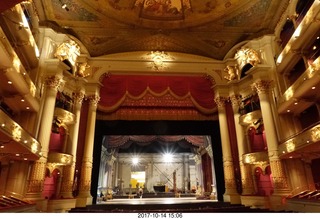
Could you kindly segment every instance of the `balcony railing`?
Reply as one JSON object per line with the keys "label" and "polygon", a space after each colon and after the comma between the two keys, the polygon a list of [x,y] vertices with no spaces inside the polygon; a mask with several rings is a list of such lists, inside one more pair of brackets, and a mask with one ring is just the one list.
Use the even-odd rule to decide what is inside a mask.
{"label": "balcony railing", "polygon": [[279,149],[279,153],[284,154],[290,153],[303,148],[307,146],[320,141],[320,126],[319,121],[317,124],[310,127],[301,131],[285,141],[286,142],[281,143],[278,148]]}

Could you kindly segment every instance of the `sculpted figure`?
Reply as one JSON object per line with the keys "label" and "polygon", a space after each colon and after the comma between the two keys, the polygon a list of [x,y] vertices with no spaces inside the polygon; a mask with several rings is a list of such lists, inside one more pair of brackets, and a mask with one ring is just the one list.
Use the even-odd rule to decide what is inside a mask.
{"label": "sculpted figure", "polygon": [[90,67],[86,62],[82,63],[79,63],[77,64],[78,68],[77,76],[82,77],[86,77],[90,75],[90,73],[85,73],[85,70]]}
{"label": "sculpted figure", "polygon": [[227,72],[227,75],[223,77],[229,81],[231,81],[237,79],[238,75],[238,70],[237,65],[235,66],[229,66],[229,65],[223,70]]}
{"label": "sculpted figure", "polygon": [[237,59],[239,66],[242,67],[247,64],[249,63],[253,66],[255,66],[259,63],[261,62],[258,52],[250,48],[243,48],[237,51],[239,52],[236,53],[234,58]]}

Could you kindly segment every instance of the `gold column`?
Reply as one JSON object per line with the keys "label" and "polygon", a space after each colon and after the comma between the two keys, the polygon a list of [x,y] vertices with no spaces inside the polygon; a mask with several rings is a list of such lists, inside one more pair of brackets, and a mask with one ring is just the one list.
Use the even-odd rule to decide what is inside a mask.
{"label": "gold column", "polygon": [[240,203],[240,197],[236,189],[234,170],[233,160],[231,150],[230,139],[228,129],[227,117],[226,112],[225,106],[227,99],[227,98],[220,96],[219,96],[215,98],[215,101],[218,107],[219,121],[220,132],[221,138],[223,158],[224,175],[225,181],[225,188],[224,201],[229,202],[233,204]]}
{"label": "gold column", "polygon": [[79,128],[81,112],[81,108],[84,96],[84,92],[80,91],[73,93],[74,106],[75,122],[71,128],[70,130],[71,144],[69,148],[68,146],[66,153],[68,153],[72,155],[73,156],[73,160],[72,164],[63,168],[63,175],[60,195],[64,198],[73,198],[72,190],[73,188],[74,181],[75,167],[76,159],[76,155],[78,140]]}
{"label": "gold column", "polygon": [[240,125],[239,120],[240,115],[239,110],[240,105],[242,100],[240,96],[235,94],[230,96],[230,99],[232,104],[234,115],[236,133],[238,149],[239,157],[240,170],[241,174],[242,190],[242,195],[250,195],[255,193],[251,169],[250,165],[244,164],[242,155],[248,153],[248,147],[246,138],[244,131],[244,127]]}
{"label": "gold column", "polygon": [[[274,191],[273,196],[279,196],[277,197],[285,196],[289,194],[287,177],[281,160],[279,159],[278,152],[278,140],[276,132],[276,128],[273,116],[272,111],[270,100],[271,81],[267,80],[258,80],[251,86],[258,94],[260,101],[261,111],[263,119],[267,144],[268,148],[268,153],[271,171],[272,173],[272,179]],[[275,205],[279,204],[279,202],[271,202]],[[281,198],[277,200],[281,202]]]}
{"label": "gold column", "polygon": [[83,156],[81,170],[81,174],[79,186],[79,194],[77,198],[77,201],[76,206],[79,207],[83,207],[89,204],[92,204],[92,197],[90,193],[91,181],[91,177],[93,161],[93,157],[94,135],[95,131],[96,113],[97,105],[100,99],[101,98],[97,95],[91,95],[93,96],[88,96],[88,99],[90,103],[88,111],[88,115],[86,131],[86,136]]}
{"label": "gold column", "polygon": [[42,193],[45,176],[46,166],[49,148],[49,144],[52,125],[52,120],[53,120],[55,104],[57,92],[63,81],[61,76],[56,75],[51,76],[47,76],[45,79],[45,84],[44,105],[40,127],[39,135],[38,140],[41,145],[41,156],[39,160],[35,161],[32,167],[30,176],[27,187],[27,192],[26,197],[31,200],[41,199],[41,193]]}

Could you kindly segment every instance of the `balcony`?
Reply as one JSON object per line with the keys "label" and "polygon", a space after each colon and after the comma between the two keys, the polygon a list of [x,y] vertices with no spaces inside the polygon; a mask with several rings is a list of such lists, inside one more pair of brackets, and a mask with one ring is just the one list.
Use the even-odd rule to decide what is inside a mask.
{"label": "balcony", "polygon": [[251,164],[255,165],[259,164],[260,165],[269,163],[269,160],[267,151],[261,151],[263,152],[259,152],[244,154],[242,155],[243,159],[243,163],[246,164]]}
{"label": "balcony", "polygon": [[254,125],[255,122],[259,121],[262,117],[261,110],[256,110],[246,114],[239,117],[239,124],[244,126],[253,125]]}
{"label": "balcony", "polygon": [[31,111],[38,111],[40,107],[39,101],[36,97],[36,87],[31,79],[28,74],[25,68],[9,42],[1,28],[0,29],[0,56],[1,60],[0,67],[2,69],[0,75],[0,83],[1,89],[0,96],[4,97],[4,101],[8,107],[17,112],[24,111],[24,110]]}
{"label": "balcony", "polygon": [[73,124],[75,121],[75,115],[72,113],[68,111],[58,107],[56,107],[54,113],[54,117],[60,122],[59,126],[60,125],[64,124],[65,125]]}
{"label": "balcony", "polygon": [[281,98],[279,98],[278,105],[278,113],[280,114],[287,113],[291,113],[297,115],[309,107],[315,102],[320,99],[320,57],[318,57],[300,77],[287,89]]}
{"label": "balcony", "polygon": [[296,60],[300,59],[300,54],[305,48],[309,46],[310,41],[309,39],[315,35],[319,31],[320,9],[320,5],[319,1],[314,1],[314,2],[292,35],[290,39],[280,54],[277,59],[277,70],[281,73],[285,73],[285,69],[292,68]]}
{"label": "balcony", "polygon": [[280,144],[278,148],[279,150],[279,157],[283,159],[293,158],[297,158],[310,159],[310,160],[320,158],[320,124],[318,123],[313,126],[308,128],[307,128],[288,139],[284,142]]}
{"label": "balcony", "polygon": [[55,152],[49,152],[48,156],[48,160],[47,162],[56,166],[62,166],[71,165],[73,161],[73,156],[68,154]]}
{"label": "balcony", "polygon": [[40,154],[41,148],[40,143],[34,138],[17,123],[10,118],[7,114],[0,110],[0,144],[1,142],[0,149],[0,159],[2,156],[14,160],[36,160],[40,158]]}

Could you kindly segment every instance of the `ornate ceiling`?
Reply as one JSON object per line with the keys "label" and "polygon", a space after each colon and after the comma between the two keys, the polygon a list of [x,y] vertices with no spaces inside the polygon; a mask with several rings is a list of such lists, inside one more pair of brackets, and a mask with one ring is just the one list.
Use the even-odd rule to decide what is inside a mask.
{"label": "ornate ceiling", "polygon": [[[272,33],[279,19],[289,0],[170,0],[49,0],[35,1],[41,25],[51,27],[58,31],[72,35],[81,41],[92,57],[122,52],[139,51],[154,51],[158,50],[170,52],[179,52],[205,56],[219,60],[223,60],[230,49],[240,42]],[[65,3],[66,7],[62,8]]]}

